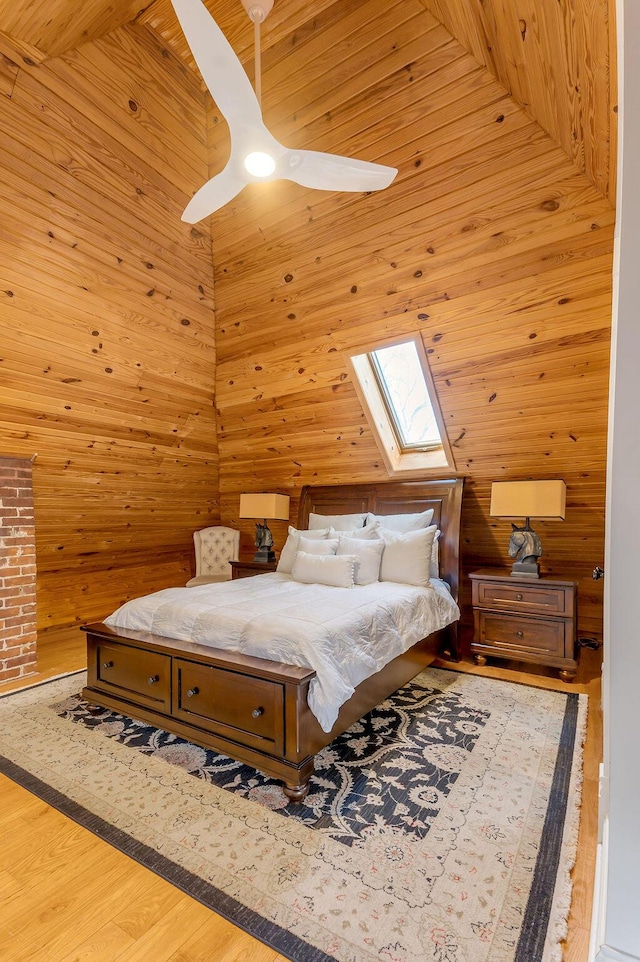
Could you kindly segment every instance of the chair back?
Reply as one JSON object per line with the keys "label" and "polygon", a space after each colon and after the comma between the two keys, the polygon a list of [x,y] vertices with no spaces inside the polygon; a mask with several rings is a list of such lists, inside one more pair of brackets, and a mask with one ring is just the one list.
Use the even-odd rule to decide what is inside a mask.
{"label": "chair back", "polygon": [[194,532],[194,541],[196,565],[196,577],[214,577],[221,580],[231,580],[232,572],[229,561],[239,559],[240,531],[224,526],[211,526]]}

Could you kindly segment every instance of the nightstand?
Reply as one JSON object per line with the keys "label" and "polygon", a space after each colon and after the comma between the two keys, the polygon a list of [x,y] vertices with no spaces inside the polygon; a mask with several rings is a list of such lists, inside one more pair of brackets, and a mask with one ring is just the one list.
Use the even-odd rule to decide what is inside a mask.
{"label": "nightstand", "polygon": [[266,562],[266,563],[251,561],[229,561],[232,568],[232,581],[241,578],[252,577],[257,575],[275,571],[278,562]]}
{"label": "nightstand", "polygon": [[490,656],[558,668],[561,680],[572,682],[577,670],[576,628],[577,624],[577,581],[545,577],[536,578],[512,576],[508,569],[485,568],[471,573],[474,620],[474,638],[470,648],[477,665],[484,665]]}

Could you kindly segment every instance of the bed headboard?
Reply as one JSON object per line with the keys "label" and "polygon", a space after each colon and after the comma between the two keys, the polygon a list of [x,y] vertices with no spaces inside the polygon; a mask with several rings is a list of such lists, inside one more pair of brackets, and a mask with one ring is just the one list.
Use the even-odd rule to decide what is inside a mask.
{"label": "bed headboard", "polygon": [[299,507],[298,528],[307,529],[309,513],[326,514],[342,514],[368,512],[383,514],[417,513],[430,508],[434,509],[433,522],[443,531],[439,541],[441,577],[449,584],[453,597],[457,600],[460,575],[460,531],[462,494],[464,479],[447,479],[325,486],[306,486],[302,489]]}

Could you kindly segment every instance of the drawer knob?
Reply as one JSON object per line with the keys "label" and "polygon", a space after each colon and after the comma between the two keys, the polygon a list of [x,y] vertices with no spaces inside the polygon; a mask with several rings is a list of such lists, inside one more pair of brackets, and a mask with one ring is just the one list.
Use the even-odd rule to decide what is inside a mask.
{"label": "drawer knob", "polygon": [[148,685],[152,685],[158,682],[160,679],[159,675],[155,674],[157,675],[149,676],[148,681]]}
{"label": "drawer knob", "polygon": [[199,688],[195,686],[194,687],[189,689],[187,692],[187,697],[193,697],[199,693]]}
{"label": "drawer knob", "polygon": [[258,718],[264,714],[264,708],[262,707],[258,707],[252,711],[252,717],[254,718]]}
{"label": "drawer knob", "polygon": [[103,663],[103,669],[109,669],[113,667],[113,661],[108,661]]}
{"label": "drawer knob", "polygon": [[523,596],[522,593],[517,593],[516,595],[516,599],[517,601],[521,601],[523,600]]}
{"label": "drawer knob", "polygon": [[516,632],[516,636],[521,639],[524,637],[524,632],[521,630],[517,630]]}

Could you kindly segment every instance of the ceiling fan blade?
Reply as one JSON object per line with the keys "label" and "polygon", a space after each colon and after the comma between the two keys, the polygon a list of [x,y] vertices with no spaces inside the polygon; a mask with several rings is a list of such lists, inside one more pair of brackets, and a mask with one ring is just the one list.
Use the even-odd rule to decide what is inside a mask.
{"label": "ceiling fan blade", "polygon": [[251,84],[235,52],[201,0],[170,0],[192,53],[207,87],[218,107],[232,129],[239,122],[243,125],[262,124],[261,109]]}
{"label": "ceiling fan blade", "polygon": [[384,189],[392,182],[398,172],[396,168],[333,154],[306,150],[289,150],[279,165],[279,176],[289,179],[305,187],[328,190],[365,192]]}
{"label": "ceiling fan blade", "polygon": [[181,220],[187,223],[196,223],[222,207],[239,194],[247,184],[247,180],[238,174],[234,168],[228,164],[224,170],[205,183],[195,194],[183,212]]}

